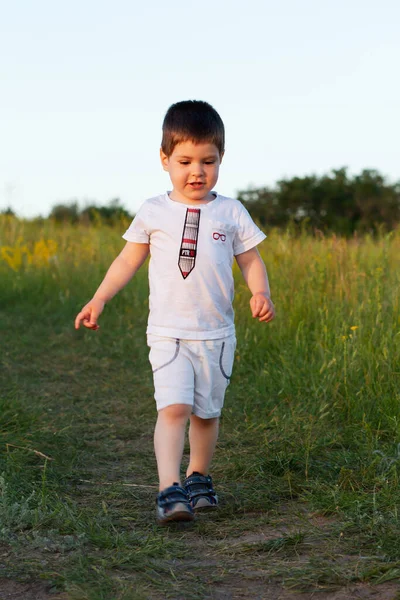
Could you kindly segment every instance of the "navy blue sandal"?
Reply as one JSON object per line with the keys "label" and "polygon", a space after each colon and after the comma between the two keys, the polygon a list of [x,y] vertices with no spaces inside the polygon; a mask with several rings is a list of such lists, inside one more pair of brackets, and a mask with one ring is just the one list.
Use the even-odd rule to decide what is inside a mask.
{"label": "navy blue sandal", "polygon": [[195,472],[186,478],[183,484],[188,495],[190,504],[193,510],[214,509],[218,507],[218,498],[214,490],[211,476],[205,476],[197,472]]}
{"label": "navy blue sandal", "polygon": [[184,488],[177,483],[174,484],[158,493],[156,500],[156,513],[158,524],[164,524],[175,521],[190,521],[194,519],[194,514],[191,506],[189,502],[187,493]]}

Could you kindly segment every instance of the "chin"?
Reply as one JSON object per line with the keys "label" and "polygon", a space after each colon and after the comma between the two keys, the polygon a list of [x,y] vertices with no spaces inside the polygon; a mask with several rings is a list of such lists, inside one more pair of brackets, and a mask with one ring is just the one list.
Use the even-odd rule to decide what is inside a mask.
{"label": "chin", "polygon": [[193,191],[190,195],[191,198],[194,199],[199,200],[203,200],[207,198],[210,194],[210,191],[208,190],[206,191],[203,190],[199,191]]}

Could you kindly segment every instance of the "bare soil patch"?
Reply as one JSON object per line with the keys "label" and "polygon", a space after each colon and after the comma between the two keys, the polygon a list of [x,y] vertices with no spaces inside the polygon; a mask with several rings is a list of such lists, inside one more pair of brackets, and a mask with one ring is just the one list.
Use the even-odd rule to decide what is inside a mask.
{"label": "bare soil patch", "polygon": [[386,583],[374,587],[361,583],[356,585],[343,588],[337,591],[332,591],[328,592],[321,590],[317,590],[313,592],[299,593],[283,589],[282,586],[272,583],[255,582],[251,584],[243,579],[236,581],[232,581],[229,585],[217,586],[209,597],[210,600],[324,600],[397,600],[399,597],[400,587],[400,583]]}
{"label": "bare soil patch", "polygon": [[31,582],[21,583],[8,579],[0,579],[0,600],[68,600],[68,596],[64,593],[52,593],[48,586],[40,582]]}

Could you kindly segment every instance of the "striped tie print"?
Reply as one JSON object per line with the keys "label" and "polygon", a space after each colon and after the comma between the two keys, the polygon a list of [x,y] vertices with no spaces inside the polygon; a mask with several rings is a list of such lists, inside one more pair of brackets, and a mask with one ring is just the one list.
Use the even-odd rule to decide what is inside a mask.
{"label": "striped tie print", "polygon": [[193,209],[187,208],[182,237],[181,246],[180,248],[178,265],[184,279],[186,279],[195,266],[197,248],[197,244],[200,216],[200,209]]}

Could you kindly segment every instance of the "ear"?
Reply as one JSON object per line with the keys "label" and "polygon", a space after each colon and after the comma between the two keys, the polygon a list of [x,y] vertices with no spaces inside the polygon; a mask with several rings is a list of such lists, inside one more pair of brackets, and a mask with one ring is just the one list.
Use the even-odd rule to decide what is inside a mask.
{"label": "ear", "polygon": [[163,169],[163,170],[168,172],[169,170],[169,158],[163,151],[161,147],[160,150],[160,158]]}

